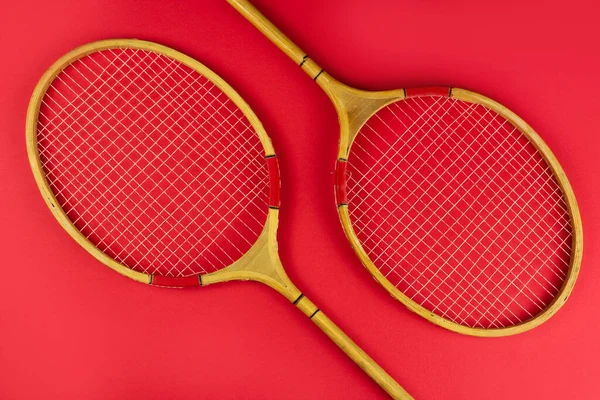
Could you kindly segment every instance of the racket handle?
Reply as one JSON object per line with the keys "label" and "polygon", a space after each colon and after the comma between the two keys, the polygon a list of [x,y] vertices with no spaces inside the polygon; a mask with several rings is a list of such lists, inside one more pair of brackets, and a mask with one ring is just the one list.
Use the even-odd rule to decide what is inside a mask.
{"label": "racket handle", "polygon": [[324,333],[374,381],[392,398],[398,400],[413,400],[413,397],[407,392],[386,372],[354,342],[334,323],[308,299],[302,295],[295,303],[297,307],[305,313]]}
{"label": "racket handle", "polygon": [[312,79],[316,79],[323,71],[313,60],[284,34],[247,0],[226,0],[231,5],[270,40],[291,59],[305,71]]}

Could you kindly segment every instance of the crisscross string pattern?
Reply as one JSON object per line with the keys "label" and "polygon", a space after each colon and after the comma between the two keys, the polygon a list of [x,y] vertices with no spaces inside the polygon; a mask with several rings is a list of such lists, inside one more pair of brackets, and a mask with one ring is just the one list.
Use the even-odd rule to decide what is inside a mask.
{"label": "crisscross string pattern", "polygon": [[268,171],[261,142],[247,118],[234,102],[213,83],[195,70],[165,55],[140,49],[109,49],[92,53],[70,64],[54,79],[43,98],[38,119],[38,153],[47,181],[58,202],[75,227],[99,249],[118,262],[136,271],[170,277],[185,277],[218,270],[232,263],[246,252],[257,239],[265,223],[268,210]]}
{"label": "crisscross string pattern", "polygon": [[355,140],[348,162],[348,208],[353,228],[364,250],[377,269],[399,290],[421,306],[442,317],[465,326],[488,329],[513,326],[538,314],[548,306],[558,293],[567,275],[571,254],[572,226],[562,191],[547,163],[523,133],[496,112],[484,106],[442,96],[429,95],[411,98],[388,105],[370,118]]}

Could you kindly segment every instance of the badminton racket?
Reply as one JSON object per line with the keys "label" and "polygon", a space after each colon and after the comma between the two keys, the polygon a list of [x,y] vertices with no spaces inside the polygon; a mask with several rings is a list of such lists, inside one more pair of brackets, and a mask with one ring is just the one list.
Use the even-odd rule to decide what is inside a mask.
{"label": "badminton racket", "polygon": [[576,200],[564,171],[546,144],[526,122],[502,105],[486,97],[468,90],[446,87],[425,87],[373,92],[352,88],[336,80],[319,66],[246,0],[227,0],[232,6],[305,71],[328,95],[338,114],[340,129],[339,153],[336,168],[336,200],[341,221],[347,237],[361,261],[379,283],[412,311],[436,324],[459,333],[481,336],[501,336],[519,333],[537,326],[549,318],[564,304],[576,281],[582,256],[582,227]]}
{"label": "badminton racket", "polygon": [[280,178],[277,159],[269,138],[260,122],[248,105],[227,83],[202,64],[172,49],[153,43],[136,40],[107,40],[84,45],[63,56],[45,73],[33,93],[27,116],[27,149],[32,170],[43,197],[55,217],[69,235],[98,260],[118,272],[139,282],[162,287],[190,287],[234,280],[251,280],[265,284],[283,295],[306,315],[383,389],[394,399],[413,398],[333,323],[329,318],[295,287],[286,274],[278,256],[276,235],[278,223]]}

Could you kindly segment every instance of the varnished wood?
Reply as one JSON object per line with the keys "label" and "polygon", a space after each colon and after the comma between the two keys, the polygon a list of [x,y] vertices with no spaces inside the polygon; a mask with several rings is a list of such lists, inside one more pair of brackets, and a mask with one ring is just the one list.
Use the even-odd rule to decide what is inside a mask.
{"label": "varnished wood", "polygon": [[274,289],[283,295],[289,300],[293,302],[302,294],[292,283],[285,272],[279,258],[277,246],[277,241],[276,236],[278,224],[278,209],[269,209],[269,214],[263,230],[259,237],[249,251],[238,260],[227,267],[215,272],[204,275],[202,275],[202,284],[207,285],[213,283],[224,282],[234,280],[251,280],[263,283]]}
{"label": "varnished wood", "polygon": [[[568,274],[556,298],[545,310],[534,317],[517,325],[502,328],[484,329],[464,326],[434,314],[405,295],[387,280],[371,260],[362,246],[352,226],[347,204],[338,207],[339,216],[347,237],[363,264],[379,283],[394,297],[416,313],[436,324],[462,334],[487,337],[512,335],[526,331],[539,325],[555,314],[571,294],[579,272],[583,248],[583,236],[581,220],[574,194],[566,176],[559,163],[548,147],[534,130],[522,119],[502,105],[486,97],[467,90],[454,88],[451,93],[453,98],[473,103],[481,104],[503,116],[525,135],[545,159],[553,172],[564,194],[573,227],[572,252]],[[340,137],[338,159],[347,160],[354,140],[367,120],[382,108],[393,102],[402,101],[405,97],[404,89],[373,92],[352,88],[338,81],[326,72],[313,60],[268,20],[247,0],[227,0],[233,7],[294,61],[322,88],[332,101],[338,114],[340,126]]]}
{"label": "varnished wood", "polygon": [[[31,99],[27,116],[26,131],[28,156],[34,176],[43,197],[54,216],[71,237],[98,260],[119,273],[140,282],[151,284],[153,277],[147,274],[131,270],[105,254],[93,245],[71,222],[55,197],[44,174],[39,156],[37,145],[37,123],[42,100],[53,79],[67,66],[74,61],[88,54],[98,51],[116,48],[131,48],[151,51],[165,55],[182,63],[195,70],[218,86],[244,113],[259,137],[265,152],[265,156],[274,156],[274,149],[260,121],[245,101],[221,78],[202,64],[181,53],[167,47],[149,42],[130,39],[116,39],[90,43],[72,51],[61,58],[46,72],[36,87]],[[277,245],[278,209],[270,208],[263,230],[250,250],[238,260],[229,266],[218,271],[200,276],[200,282],[204,285],[235,280],[248,280],[262,283],[272,288],[284,296],[306,315],[363,370],[392,397],[396,399],[411,399],[413,398],[330,320],[305,296],[299,291],[286,274],[279,258]]]}
{"label": "varnished wood", "polygon": [[327,73],[323,71],[317,80],[317,82],[330,98],[336,109],[341,131],[338,155],[338,159],[347,159],[350,152],[351,145],[361,128],[372,115],[389,104],[405,98],[404,90],[370,92],[357,89],[348,86],[336,80]]}

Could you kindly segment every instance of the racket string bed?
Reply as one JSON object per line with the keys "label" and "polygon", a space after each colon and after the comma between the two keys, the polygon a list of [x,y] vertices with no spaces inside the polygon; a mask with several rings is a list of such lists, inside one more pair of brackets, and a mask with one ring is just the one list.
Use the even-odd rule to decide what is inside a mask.
{"label": "racket string bed", "polygon": [[568,210],[553,174],[543,157],[522,133],[497,113],[483,105],[437,96],[421,96],[388,105],[367,122],[354,142],[348,162],[348,202],[354,230],[361,244],[373,262],[390,282],[414,301],[431,311],[455,322],[472,327],[497,328],[514,325],[527,320],[546,308],[559,291],[567,275],[571,251],[571,229]]}
{"label": "racket string bed", "polygon": [[251,247],[264,226],[267,208],[268,176],[261,144],[248,120],[235,104],[208,79],[181,63],[153,52],[139,49],[110,49],[94,53],[74,62],[59,74],[48,89],[40,108],[38,127],[38,151],[47,180],[59,203],[75,226],[97,247],[120,263],[140,272],[176,277],[184,277],[215,271],[235,261]]}

